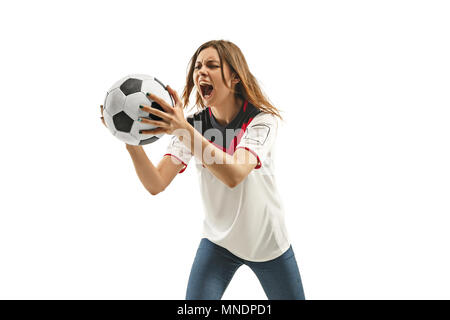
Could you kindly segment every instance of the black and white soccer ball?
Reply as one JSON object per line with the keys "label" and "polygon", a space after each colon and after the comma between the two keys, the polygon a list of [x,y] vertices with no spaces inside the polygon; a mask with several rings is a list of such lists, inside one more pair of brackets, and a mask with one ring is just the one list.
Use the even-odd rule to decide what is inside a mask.
{"label": "black and white soccer ball", "polygon": [[160,105],[146,96],[146,92],[154,94],[165,100],[168,104],[174,106],[174,103],[171,96],[162,82],[152,76],[140,74],[134,74],[125,77],[116,82],[108,91],[105,98],[103,114],[107,127],[114,136],[126,143],[132,145],[143,145],[151,143],[159,139],[163,134],[154,135],[140,134],[139,130],[147,130],[156,128],[155,126],[137,121],[139,117],[147,118],[160,121],[161,118],[143,111],[138,106],[145,105],[164,111]]}

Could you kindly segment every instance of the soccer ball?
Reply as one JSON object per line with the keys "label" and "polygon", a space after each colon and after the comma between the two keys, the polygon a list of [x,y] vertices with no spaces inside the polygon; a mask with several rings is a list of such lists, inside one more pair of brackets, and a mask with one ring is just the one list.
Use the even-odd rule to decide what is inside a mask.
{"label": "soccer ball", "polygon": [[147,130],[156,128],[155,126],[137,121],[138,117],[142,117],[160,121],[163,120],[159,117],[141,110],[139,105],[146,105],[164,111],[160,105],[150,99],[146,95],[147,91],[163,99],[170,105],[174,106],[172,98],[163,83],[154,77],[148,75],[138,74],[134,74],[125,77],[116,82],[108,91],[105,98],[103,114],[107,127],[114,136],[126,143],[132,145],[145,145],[156,141],[165,134],[151,135],[138,133],[141,130]]}

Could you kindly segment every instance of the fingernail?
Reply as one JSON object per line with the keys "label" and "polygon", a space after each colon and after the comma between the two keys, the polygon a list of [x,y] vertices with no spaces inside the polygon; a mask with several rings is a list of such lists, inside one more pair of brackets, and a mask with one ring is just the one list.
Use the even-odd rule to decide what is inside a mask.
{"label": "fingernail", "polygon": [[138,118],[137,121],[141,121],[141,118]]}
{"label": "fingernail", "polygon": [[147,92],[146,95],[148,96],[152,95],[151,94]]}
{"label": "fingernail", "polygon": [[143,108],[142,104],[141,106],[140,104],[139,108]]}
{"label": "fingernail", "polygon": [[142,134],[142,132],[143,131],[139,130],[139,134]]}

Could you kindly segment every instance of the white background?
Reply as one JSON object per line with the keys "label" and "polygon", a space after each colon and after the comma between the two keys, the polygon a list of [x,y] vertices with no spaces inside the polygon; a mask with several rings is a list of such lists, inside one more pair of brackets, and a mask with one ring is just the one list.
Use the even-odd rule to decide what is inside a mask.
{"label": "white background", "polygon": [[[1,110],[0,299],[184,299],[189,272],[200,240],[203,216],[194,162],[161,194],[152,197],[140,183],[124,145],[101,125],[99,108],[110,85],[128,73],[152,74],[182,93],[188,62],[198,46],[211,39],[228,39],[239,46],[269,99],[282,111],[285,119],[279,132],[276,159],[278,185],[286,208],[287,226],[300,269],[307,299],[450,299],[450,275],[449,236],[450,212],[450,18],[448,1],[138,1],[25,1],[3,2],[0,6],[1,54],[0,66]],[[266,299],[256,276],[245,266],[238,270],[223,299]],[[169,136],[144,148],[155,165],[164,154]]]}

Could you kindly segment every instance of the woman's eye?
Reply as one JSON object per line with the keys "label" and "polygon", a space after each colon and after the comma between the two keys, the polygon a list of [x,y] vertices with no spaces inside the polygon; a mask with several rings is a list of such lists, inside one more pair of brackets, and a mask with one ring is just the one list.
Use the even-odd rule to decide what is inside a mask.
{"label": "woman's eye", "polygon": [[[207,67],[211,68],[219,68],[219,66],[213,65],[211,65]],[[194,69],[199,69],[202,67],[200,66],[195,66]]]}

